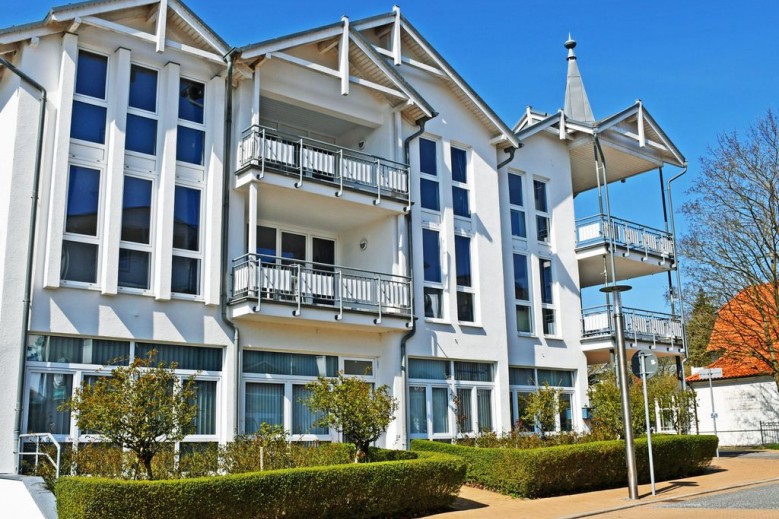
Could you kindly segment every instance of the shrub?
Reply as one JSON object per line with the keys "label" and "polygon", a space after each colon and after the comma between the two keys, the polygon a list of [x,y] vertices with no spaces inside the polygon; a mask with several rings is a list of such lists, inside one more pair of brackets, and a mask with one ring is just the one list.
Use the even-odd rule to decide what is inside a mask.
{"label": "shrub", "polygon": [[[617,487],[627,485],[624,441],[607,441],[531,449],[493,448],[475,448],[414,439],[411,450],[440,452],[462,457],[468,465],[467,481],[502,493],[530,497],[541,497]],[[714,436],[683,436],[659,435],[653,437],[653,453],[656,480],[663,480],[701,473],[707,467],[715,453],[718,439]],[[649,482],[647,443],[645,438],[635,440],[639,481]]]}
{"label": "shrub", "polygon": [[[151,517],[156,519],[181,518],[307,518],[333,517],[346,518],[409,516],[442,509],[452,503],[465,477],[466,467],[462,460],[440,453],[411,453],[417,458],[382,462],[279,470],[225,476],[159,481],[135,481],[82,477],[63,477],[56,483],[58,514],[61,519],[106,518],[117,519]],[[395,456],[388,454],[379,454],[372,450],[376,456]]]}

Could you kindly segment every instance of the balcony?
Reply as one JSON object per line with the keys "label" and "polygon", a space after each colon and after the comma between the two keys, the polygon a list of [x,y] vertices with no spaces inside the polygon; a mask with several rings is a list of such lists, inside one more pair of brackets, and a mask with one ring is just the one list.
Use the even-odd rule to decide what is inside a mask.
{"label": "balcony", "polygon": [[266,177],[266,173],[273,173],[282,176],[273,178],[281,185],[298,189],[307,189],[322,195],[349,198],[378,205],[384,202],[398,207],[401,211],[407,211],[410,205],[409,180],[409,169],[407,165],[383,158],[308,138],[285,133],[261,126],[252,126],[243,132],[239,143],[237,167],[237,186],[241,187],[254,180],[266,179],[271,182],[271,176]]}
{"label": "balcony", "polygon": [[611,281],[611,263],[602,259],[608,254],[611,242],[614,246],[616,272],[618,281],[667,271],[675,267],[673,236],[670,233],[617,218],[609,218],[604,215],[596,215],[576,221],[577,235],[576,251],[579,262],[580,283],[582,288],[604,284],[604,269],[608,274],[608,280]]}
{"label": "balcony", "polygon": [[[624,329],[626,348],[631,349],[651,349],[660,354],[677,354],[683,351],[682,335],[683,331],[681,319],[674,315],[622,307],[622,311],[625,324]],[[608,350],[614,348],[616,341],[616,333],[613,317],[613,310],[610,304],[582,310],[582,346],[590,362],[603,362],[608,361]]]}
{"label": "balcony", "polygon": [[258,320],[287,321],[294,320],[304,324],[362,328],[370,328],[378,331],[405,330],[412,325],[412,300],[411,279],[407,277],[340,266],[300,261],[264,255],[247,254],[233,261],[233,296],[231,303],[233,318],[245,318]]}

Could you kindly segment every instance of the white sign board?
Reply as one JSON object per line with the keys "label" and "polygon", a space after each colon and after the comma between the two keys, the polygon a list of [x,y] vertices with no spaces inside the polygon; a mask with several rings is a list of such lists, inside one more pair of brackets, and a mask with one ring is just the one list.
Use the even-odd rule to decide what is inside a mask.
{"label": "white sign board", "polygon": [[724,375],[721,368],[703,368],[698,371],[699,378],[704,379],[720,378]]}

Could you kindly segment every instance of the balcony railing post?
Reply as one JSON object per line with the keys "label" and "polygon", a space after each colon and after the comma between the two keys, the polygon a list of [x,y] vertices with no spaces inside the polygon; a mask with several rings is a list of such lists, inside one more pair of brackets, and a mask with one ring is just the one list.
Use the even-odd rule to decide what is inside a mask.
{"label": "balcony railing post", "polygon": [[339,188],[335,195],[337,197],[342,196],[343,192],[343,166],[344,162],[343,153],[343,149],[339,149],[338,156],[339,154],[338,170],[339,184]]}
{"label": "balcony railing post", "polygon": [[297,188],[301,188],[303,184],[304,166],[304,142],[302,138],[299,141],[299,180],[293,185]]}
{"label": "balcony railing post", "polygon": [[377,198],[373,201],[374,205],[379,205],[381,202],[381,160],[377,158],[374,164],[376,169],[376,173],[375,178],[376,178]]}
{"label": "balcony railing post", "polygon": [[297,274],[296,284],[297,298],[296,296],[297,302],[297,309],[293,311],[293,316],[301,316],[302,298],[302,286],[301,271],[301,267],[300,263],[296,264]]}
{"label": "balcony railing post", "polygon": [[266,135],[264,127],[259,134],[258,151],[260,158],[261,165],[260,178],[261,180],[264,176],[265,172],[265,157]]}
{"label": "balcony railing post", "polygon": [[376,288],[375,293],[378,310],[378,315],[377,319],[373,319],[375,324],[381,324],[382,320],[382,308],[381,285],[382,281],[380,275],[377,275],[375,279],[376,284]]}
{"label": "balcony railing post", "polygon": [[336,286],[337,291],[336,295],[338,304],[339,312],[335,317],[335,321],[341,321],[343,318],[343,275],[342,270],[336,270],[336,274],[338,281],[337,288]]}

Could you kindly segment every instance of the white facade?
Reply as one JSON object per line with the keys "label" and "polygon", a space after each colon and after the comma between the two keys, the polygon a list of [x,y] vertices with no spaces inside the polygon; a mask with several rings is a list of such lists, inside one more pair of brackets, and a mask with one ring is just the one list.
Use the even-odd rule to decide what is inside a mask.
{"label": "white facade", "polygon": [[[711,414],[716,412],[716,431],[720,446],[736,446],[759,445],[766,443],[775,443],[777,439],[775,427],[771,429],[771,436],[761,437],[761,423],[779,423],[779,392],[772,377],[768,376],[738,378],[714,379],[710,389],[708,380],[689,383],[696,392],[698,427],[700,434],[714,434],[714,421]],[[712,407],[712,392],[714,403]]]}
{"label": "white facade", "polygon": [[[295,440],[338,439],[334,432],[312,428],[313,417],[300,402],[305,382],[340,371],[390,386],[402,409],[379,444],[400,449],[416,437],[447,439],[484,430],[509,431],[521,416],[519,396],[547,382],[565,390],[559,428],[584,430],[588,363],[602,360],[614,343],[607,332],[582,337],[581,293],[590,258],[603,256],[602,241],[582,253],[573,201],[574,195],[593,186],[583,176],[577,153],[588,129],[562,117],[556,126],[529,112],[512,132],[396,10],[383,16],[339,23],[238,49],[227,58],[229,46],[179,1],[117,1],[56,7],[42,23],[0,31],[0,56],[43,85],[48,93],[27,344],[22,346],[26,247],[37,128],[38,93],[0,65],[0,153],[0,226],[0,387],[6,398],[0,412],[0,472],[14,469],[15,400],[20,400],[21,433],[53,432],[61,442],[80,434],[72,418],[55,407],[112,358],[144,354],[156,347],[160,359],[179,362],[181,375],[196,373],[200,384],[198,432],[186,441],[225,441],[264,422],[281,424]],[[608,181],[679,161],[672,146],[639,105],[609,137],[638,158]],[[673,267],[664,255],[648,270],[630,241],[620,263],[633,276]],[[649,150],[631,136],[631,123],[643,134],[645,117],[656,146]],[[638,320],[634,329],[659,335],[658,323]],[[632,348],[652,347],[636,333]],[[667,355],[680,352],[672,333]],[[500,164],[522,139],[509,163]]]}

